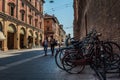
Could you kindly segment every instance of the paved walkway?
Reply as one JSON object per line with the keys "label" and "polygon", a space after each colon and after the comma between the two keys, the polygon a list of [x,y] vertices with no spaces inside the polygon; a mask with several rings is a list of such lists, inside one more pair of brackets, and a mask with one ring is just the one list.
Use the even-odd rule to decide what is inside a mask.
{"label": "paved walkway", "polygon": [[16,55],[15,53],[21,52],[25,52],[37,50],[43,50],[43,47],[39,48],[26,49],[14,50],[2,51],[0,51],[0,58],[5,57]]}
{"label": "paved walkway", "polygon": [[[5,67],[1,68],[0,73],[0,80],[98,80],[97,76],[96,76],[94,71],[90,68],[89,67],[89,66],[86,67],[84,71],[80,74],[70,74],[66,72],[63,70],[59,69],[55,63],[54,56],[51,56],[51,52],[49,50],[48,55],[49,56],[42,56],[40,57],[41,54],[36,56],[30,57],[23,60],[17,61],[4,66]],[[37,49],[32,49],[34,50],[36,50],[32,52],[32,54],[35,54],[39,52],[40,51],[35,51],[37,50],[41,50],[39,48]],[[15,55],[14,53],[10,53],[8,54]],[[22,53],[18,53],[19,54],[20,54]],[[17,54],[16,52],[16,56]],[[29,52],[28,54],[30,54]],[[18,55],[19,56],[21,55]]]}

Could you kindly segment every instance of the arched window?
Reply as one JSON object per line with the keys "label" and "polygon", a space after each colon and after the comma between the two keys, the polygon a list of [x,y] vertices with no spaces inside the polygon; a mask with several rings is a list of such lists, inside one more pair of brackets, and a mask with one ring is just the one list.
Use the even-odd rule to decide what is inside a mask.
{"label": "arched window", "polygon": [[21,20],[24,21],[24,13],[21,13]]}
{"label": "arched window", "polygon": [[25,13],[25,11],[24,10],[20,10],[21,14],[21,20],[24,21]]}
{"label": "arched window", "polygon": [[42,25],[42,24],[43,23],[39,22],[40,30]]}
{"label": "arched window", "polygon": [[37,1],[35,0],[35,7],[37,7]]}
{"label": "arched window", "polygon": [[29,20],[29,24],[32,24],[32,15],[30,15],[28,16]]}
{"label": "arched window", "polygon": [[24,7],[24,2],[21,2],[22,7]]}
{"label": "arched window", "polygon": [[14,16],[14,7],[12,6],[10,6],[10,15],[13,16]]}
{"label": "arched window", "polygon": [[35,19],[35,27],[37,27],[38,21],[38,19]]}
{"label": "arched window", "polygon": [[15,4],[13,3],[8,3],[10,11],[10,15],[13,16],[14,16],[14,14]]}

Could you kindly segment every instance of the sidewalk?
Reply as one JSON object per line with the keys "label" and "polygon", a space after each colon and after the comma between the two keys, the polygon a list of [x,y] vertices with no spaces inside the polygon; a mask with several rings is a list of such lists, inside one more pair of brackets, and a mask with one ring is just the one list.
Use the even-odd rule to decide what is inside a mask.
{"label": "sidewalk", "polygon": [[[10,54],[18,52],[24,52],[36,50],[43,50],[45,48],[41,47],[40,48],[36,48],[26,49],[18,49],[20,50],[16,49],[17,50],[13,49],[15,50],[2,51],[0,49],[0,55],[6,54]],[[55,47],[55,48],[59,48],[57,47],[59,46]],[[47,48],[50,49],[50,47]]]}
{"label": "sidewalk", "polygon": [[0,58],[5,57],[16,55],[15,53],[26,52],[36,50],[43,50],[43,47],[39,48],[35,48],[27,49],[13,50],[3,51],[0,51]]}

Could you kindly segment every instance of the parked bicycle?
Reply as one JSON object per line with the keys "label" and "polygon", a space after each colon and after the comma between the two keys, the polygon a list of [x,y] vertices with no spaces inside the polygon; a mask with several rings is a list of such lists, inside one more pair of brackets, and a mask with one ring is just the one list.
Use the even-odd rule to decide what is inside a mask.
{"label": "parked bicycle", "polygon": [[[56,51],[55,57],[55,61],[57,65],[59,68],[64,70],[62,63],[62,59],[66,53],[67,54],[70,53],[72,51],[73,54],[74,52],[73,51],[79,50],[79,43],[82,47],[83,44],[88,42],[89,38],[92,33],[93,32],[89,32],[89,34],[84,38],[80,41],[77,41],[73,39],[75,38],[70,38],[70,40],[67,40],[70,41],[71,45],[60,48],[57,50]],[[68,43],[69,42],[67,42],[67,43]]]}
{"label": "parked bicycle", "polygon": [[[120,52],[120,48],[119,45],[113,42],[107,41],[108,42],[100,41],[98,37],[99,37],[99,36],[95,30],[92,31],[81,41],[75,43],[70,46],[60,49],[57,52],[55,56],[55,60],[58,67],[70,73],[79,73],[83,71],[85,67],[86,64],[90,64],[93,69],[93,66],[99,66],[99,68],[102,67],[103,63],[101,59],[102,59],[101,56],[104,55],[105,57],[106,63],[109,63],[109,65],[113,65],[119,62],[120,57],[118,56],[120,55],[116,54]],[[117,52],[113,51],[113,50],[115,46],[117,50],[118,48],[118,51]],[[98,63],[101,62],[101,65]],[[102,54],[103,52],[104,50],[104,54]],[[117,65],[119,65],[118,63]],[[75,45],[76,44],[78,45]]]}

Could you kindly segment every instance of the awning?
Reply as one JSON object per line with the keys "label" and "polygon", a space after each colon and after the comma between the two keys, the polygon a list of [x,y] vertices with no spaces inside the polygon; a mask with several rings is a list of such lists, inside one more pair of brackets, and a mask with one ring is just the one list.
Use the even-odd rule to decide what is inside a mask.
{"label": "awning", "polygon": [[0,31],[0,41],[1,41],[6,39],[3,33],[3,32]]}
{"label": "awning", "polygon": [[29,30],[28,35],[29,36],[33,37],[32,36],[32,34]]}
{"label": "awning", "polygon": [[14,33],[15,31],[15,29],[11,26],[8,27],[8,32]]}
{"label": "awning", "polygon": [[38,40],[41,40],[41,37],[39,35]]}
{"label": "awning", "polygon": [[38,36],[36,32],[34,36],[36,38],[38,38]]}
{"label": "awning", "polygon": [[20,31],[20,34],[25,35],[25,32],[22,28]]}

